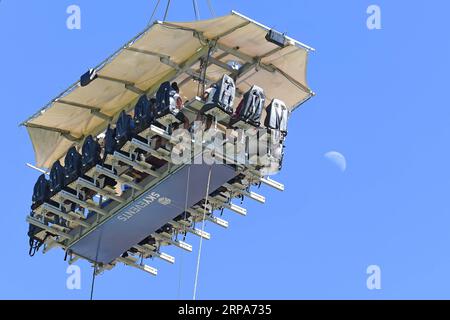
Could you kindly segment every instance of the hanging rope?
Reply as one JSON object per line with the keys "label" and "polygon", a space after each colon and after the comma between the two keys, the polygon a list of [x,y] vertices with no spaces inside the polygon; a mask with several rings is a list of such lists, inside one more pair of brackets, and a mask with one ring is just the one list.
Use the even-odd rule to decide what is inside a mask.
{"label": "hanging rope", "polygon": [[[206,192],[204,209],[203,212],[202,226],[201,230],[203,234],[204,231],[206,214],[206,212],[208,201],[209,192],[212,169],[212,166],[210,166],[208,177]],[[203,237],[200,237],[200,241],[198,254],[197,261],[196,272],[194,285],[193,300],[196,300],[197,287],[199,271],[200,264],[200,260],[202,248]]]}
{"label": "hanging rope", "polygon": [[[188,167],[187,180],[185,197],[184,216],[184,220],[186,220],[187,214],[187,206],[189,191],[190,176],[190,172],[191,166]],[[180,260],[179,277],[178,290],[177,295],[177,299],[181,298],[180,297],[181,287],[182,271],[183,253],[182,251]]]}
{"label": "hanging rope", "polygon": [[153,19],[155,15],[156,12],[161,0],[158,0],[156,6],[155,6],[151,16],[150,18],[147,26],[149,26],[153,23]]}
{"label": "hanging rope", "polygon": [[96,275],[97,268],[97,264],[99,251],[101,241],[103,233],[103,229],[100,234],[99,239],[97,245],[95,263],[94,263],[92,279],[91,285],[90,300],[93,300],[94,287]]}
{"label": "hanging rope", "polygon": [[91,285],[90,300],[93,300],[93,296],[95,280],[96,275],[97,263],[95,263],[93,269],[92,280]]}
{"label": "hanging rope", "polygon": [[167,5],[166,7],[164,16],[163,21],[166,21],[167,16],[171,0],[168,0]]}
{"label": "hanging rope", "polygon": [[215,17],[215,13],[214,11],[210,0],[207,0],[209,10],[212,16]]}
{"label": "hanging rope", "polygon": [[199,12],[197,4],[197,1],[196,0],[192,0],[193,4],[194,13],[197,21],[198,20],[200,19],[199,16]]}

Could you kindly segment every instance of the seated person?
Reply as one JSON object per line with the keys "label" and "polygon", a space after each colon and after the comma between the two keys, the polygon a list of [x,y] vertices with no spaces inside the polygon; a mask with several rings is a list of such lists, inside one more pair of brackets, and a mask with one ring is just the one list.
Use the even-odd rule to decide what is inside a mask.
{"label": "seated person", "polygon": [[[190,124],[188,119],[182,111],[184,104],[182,99],[179,93],[180,91],[177,83],[173,82],[168,88],[168,82],[162,84],[157,94],[157,98],[158,117],[162,117],[169,112],[173,114],[177,119],[180,123],[174,123],[169,126],[169,130],[172,131],[179,128],[181,124],[184,129],[188,129]],[[167,140],[159,136],[152,138],[152,147],[156,150],[167,145]]]}

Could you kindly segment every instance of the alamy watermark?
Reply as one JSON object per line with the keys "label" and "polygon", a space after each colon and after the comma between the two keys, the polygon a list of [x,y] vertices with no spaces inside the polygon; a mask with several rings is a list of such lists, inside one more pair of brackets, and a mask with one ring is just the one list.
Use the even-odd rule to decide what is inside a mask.
{"label": "alamy watermark", "polygon": [[66,25],[69,30],[80,30],[81,28],[81,10],[79,6],[77,5],[71,5],[67,7],[66,13],[69,14],[66,21]]}
{"label": "alamy watermark", "polygon": [[69,276],[67,277],[66,284],[66,288],[69,290],[81,290],[81,270],[79,266],[75,265],[69,265],[66,270],[66,272]]}
{"label": "alamy watermark", "polygon": [[376,5],[371,5],[367,8],[366,12],[369,16],[367,19],[366,24],[368,29],[371,30],[379,30],[382,28],[381,21],[381,10],[380,6]]}
{"label": "alamy watermark", "polygon": [[278,131],[274,131],[268,132],[267,129],[260,128],[240,129],[228,129],[224,131],[212,129],[202,130],[202,121],[196,121],[193,126],[193,130],[181,129],[177,129],[172,132],[169,143],[171,162],[177,165],[182,164],[230,164],[257,167],[266,175],[278,173],[283,156],[283,147],[284,135]]}
{"label": "alamy watermark", "polygon": [[366,271],[369,276],[368,277],[366,283],[367,288],[370,290],[381,290],[381,268],[377,265],[371,265],[367,267]]}

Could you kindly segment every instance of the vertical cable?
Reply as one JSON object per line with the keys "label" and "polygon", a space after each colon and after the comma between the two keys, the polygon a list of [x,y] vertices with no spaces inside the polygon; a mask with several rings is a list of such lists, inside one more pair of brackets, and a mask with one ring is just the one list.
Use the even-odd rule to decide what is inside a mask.
{"label": "vertical cable", "polygon": [[[196,300],[197,287],[199,271],[200,264],[200,260],[202,248],[203,237],[200,237],[199,252],[198,251],[197,263],[195,279],[194,285],[193,300]],[[212,171],[212,165],[211,165],[209,170],[207,186],[205,200],[205,204],[203,212],[202,227],[202,233],[203,233],[205,225],[206,212],[208,200],[210,184],[211,175]]]}
{"label": "vertical cable", "polygon": [[161,0],[158,0],[156,5],[154,9],[150,18],[147,26],[149,26],[153,23],[153,19],[157,9],[159,5]]}
{"label": "vertical cable", "polygon": [[98,242],[97,243],[96,256],[95,260],[93,273],[91,287],[90,300],[93,300],[94,286],[96,276],[97,266],[98,256],[100,247],[101,239],[102,241],[103,230],[101,230]]}
{"label": "vertical cable", "polygon": [[[190,175],[191,166],[188,167],[187,179],[186,190],[185,199],[184,216],[184,220],[186,220],[187,214],[187,205],[189,193]],[[179,273],[179,281],[178,286],[177,299],[181,298],[180,297],[181,288],[182,268],[183,258],[184,252],[182,252],[181,255]]]}
{"label": "vertical cable", "polygon": [[193,4],[194,13],[197,21],[198,19],[199,21],[199,12],[197,4],[197,1],[196,0],[192,0]]}
{"label": "vertical cable", "polygon": [[93,300],[94,285],[95,281],[97,265],[97,263],[95,263],[93,269],[92,279],[91,286],[90,296],[90,300]]}
{"label": "vertical cable", "polygon": [[216,16],[212,5],[210,0],[207,0],[209,10],[212,16],[213,17],[215,17]]}
{"label": "vertical cable", "polygon": [[166,7],[164,16],[163,21],[166,21],[167,16],[171,0],[168,0],[167,5]]}

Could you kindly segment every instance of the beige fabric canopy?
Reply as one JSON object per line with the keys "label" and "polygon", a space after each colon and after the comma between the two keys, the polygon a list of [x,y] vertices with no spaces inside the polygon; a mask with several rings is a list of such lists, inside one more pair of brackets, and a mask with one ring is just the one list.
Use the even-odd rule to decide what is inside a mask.
{"label": "beige fabric canopy", "polygon": [[[238,95],[246,91],[254,84],[263,88],[268,101],[275,97],[281,99],[293,110],[314,95],[306,83],[306,68],[308,52],[314,49],[287,37],[288,45],[283,48],[265,40],[268,28],[236,12],[229,15],[208,20],[183,23],[155,22],[96,68],[98,78],[85,87],[81,87],[79,81],[22,124],[26,126],[34,148],[37,166],[49,168],[54,161],[63,157],[70,146],[76,143],[82,143],[85,137],[91,134],[96,135],[102,132],[113,119],[123,110],[131,110],[140,95],[144,93],[154,94],[163,81],[174,80],[178,82],[181,92],[185,99],[191,99],[196,96],[200,74],[200,59],[209,56],[205,80],[209,83],[218,80],[225,73],[233,75],[236,80]],[[232,64],[239,65],[239,69],[231,67]]]}

